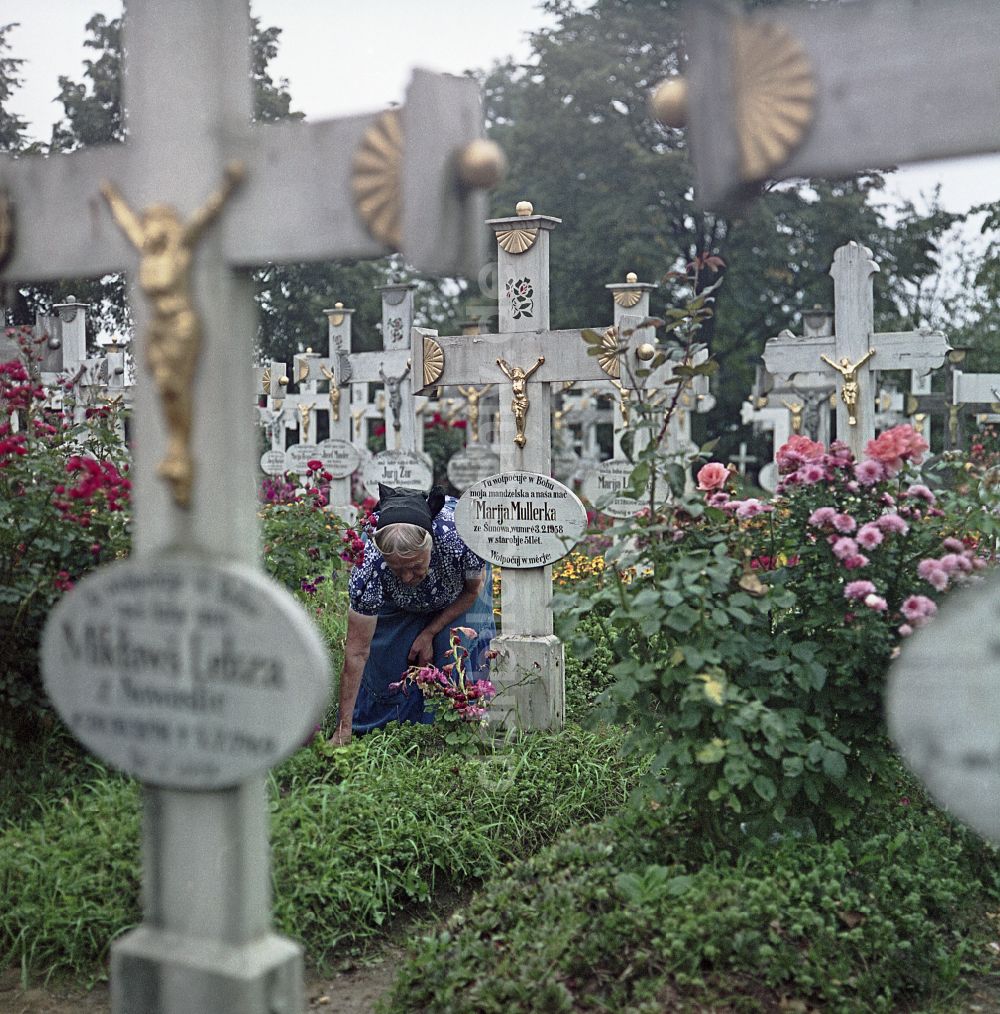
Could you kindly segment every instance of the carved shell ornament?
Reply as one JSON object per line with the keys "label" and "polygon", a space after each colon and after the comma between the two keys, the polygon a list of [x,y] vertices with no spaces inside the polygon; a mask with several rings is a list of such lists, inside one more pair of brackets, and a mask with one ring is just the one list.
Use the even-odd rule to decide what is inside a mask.
{"label": "carved shell ornament", "polygon": [[390,110],[379,115],[367,130],[353,160],[352,190],[357,211],[372,236],[389,248],[398,249],[401,245],[403,137],[401,116],[399,110]]}
{"label": "carved shell ornament", "polygon": [[617,291],[613,293],[613,299],[616,304],[624,308],[631,308],[637,305],[641,298],[641,292],[637,290],[626,290]]}
{"label": "carved shell ornament", "polygon": [[423,342],[423,386],[428,386],[436,382],[443,375],[445,360],[444,353],[440,344],[432,338],[424,335]]}
{"label": "carved shell ornament", "polygon": [[621,375],[620,348],[618,337],[618,327],[612,326],[604,331],[601,337],[600,351],[597,355],[598,362],[603,371],[614,380],[619,380]]}
{"label": "carved shell ornament", "polygon": [[522,254],[531,248],[537,240],[539,228],[533,227],[514,226],[508,229],[497,232],[497,241],[499,245],[505,252],[515,255]]}
{"label": "carved shell ornament", "polygon": [[813,120],[816,86],[810,62],[801,44],[782,24],[761,19],[747,19],[736,23],[733,32],[733,84],[736,108],[736,120],[744,180],[765,179],[773,168],[784,163],[803,138]]}

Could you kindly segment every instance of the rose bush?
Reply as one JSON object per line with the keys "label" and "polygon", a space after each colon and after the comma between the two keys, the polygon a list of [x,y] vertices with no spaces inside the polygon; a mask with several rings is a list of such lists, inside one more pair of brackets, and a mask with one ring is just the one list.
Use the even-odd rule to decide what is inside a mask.
{"label": "rose bush", "polygon": [[47,615],[61,596],[95,566],[127,554],[130,546],[129,515],[130,486],[126,450],[119,436],[118,408],[110,406],[88,409],[85,424],[73,424],[71,389],[63,390],[64,409],[54,409],[37,378],[38,358],[30,329],[8,329],[8,336],[18,338],[23,357],[0,365],[0,510],[5,518],[0,530],[0,751],[9,750],[52,721],[38,671],[39,638]]}
{"label": "rose bush", "polygon": [[[630,722],[632,747],[654,753],[652,792],[677,789],[708,835],[723,843],[750,831],[764,833],[789,825],[826,835],[856,819],[893,767],[882,716],[882,692],[887,667],[901,639],[932,618],[940,595],[955,583],[971,580],[994,559],[998,527],[989,490],[969,496],[930,487],[938,479],[915,471],[927,446],[909,427],[900,427],[871,442],[864,460],[856,463],[844,444],[827,448],[798,436],[777,454],[782,477],[776,497],[767,503],[720,489],[715,468],[700,494],[677,498],[661,510],[614,526],[615,544],[607,553],[602,586],[591,586],[585,599],[570,589],[559,598],[565,635],[581,621],[602,623],[602,642],[612,644],[614,684],[604,696],[604,719]],[[573,640],[576,657],[587,657],[587,638]]]}

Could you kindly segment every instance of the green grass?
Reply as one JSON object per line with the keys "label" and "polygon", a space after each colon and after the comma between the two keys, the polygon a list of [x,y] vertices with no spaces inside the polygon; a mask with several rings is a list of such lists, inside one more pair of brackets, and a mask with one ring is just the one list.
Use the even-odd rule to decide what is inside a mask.
{"label": "green grass", "polygon": [[[569,728],[557,734],[526,736],[480,758],[466,759],[440,751],[432,727],[412,726],[371,734],[340,750],[328,750],[321,736],[275,771],[270,779],[275,921],[278,931],[303,942],[311,959],[321,966],[385,932],[391,920],[413,906],[426,905],[442,887],[462,887],[495,873],[510,859],[530,854],[570,826],[592,820],[620,807],[627,796],[636,768],[618,757],[619,736]],[[129,780],[97,770],[91,780],[38,800],[32,812],[0,829],[0,959],[20,963],[26,977],[66,972],[91,980],[99,974],[111,940],[139,920],[139,803],[137,786]]]}
{"label": "green grass", "polygon": [[438,932],[415,941],[384,1009],[388,1012],[567,1012],[592,1011],[649,1014],[663,1010],[821,1010],[835,1012],[926,1010],[960,991],[963,976],[983,971],[996,930],[984,913],[998,904],[996,853],[925,806],[905,811],[887,806],[867,827],[837,841],[821,842],[788,836],[763,842],[748,839],[737,855],[713,854],[689,830],[690,820],[666,810],[629,810],[589,827],[575,829],[494,880]]}

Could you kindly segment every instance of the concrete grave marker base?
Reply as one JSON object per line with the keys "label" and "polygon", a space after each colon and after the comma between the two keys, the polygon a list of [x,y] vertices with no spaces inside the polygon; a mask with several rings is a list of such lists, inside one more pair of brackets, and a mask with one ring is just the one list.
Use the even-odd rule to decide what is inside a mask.
{"label": "concrete grave marker base", "polygon": [[563,727],[565,715],[564,649],[560,640],[553,634],[545,635],[501,634],[493,639],[491,646],[498,654],[491,667],[491,679],[498,691],[490,710],[490,721],[506,728],[531,729],[557,729]]}
{"label": "concrete grave marker base", "polygon": [[242,945],[232,945],[213,940],[203,940],[141,925],[113,944],[111,950],[112,1004],[116,1014],[153,1014],[163,1009],[162,996],[165,992],[176,1000],[183,997],[185,1011],[217,1014],[243,1014],[247,1011],[265,1010],[274,1014],[300,1014],[305,1008],[303,982],[303,953],[300,945],[271,933]]}

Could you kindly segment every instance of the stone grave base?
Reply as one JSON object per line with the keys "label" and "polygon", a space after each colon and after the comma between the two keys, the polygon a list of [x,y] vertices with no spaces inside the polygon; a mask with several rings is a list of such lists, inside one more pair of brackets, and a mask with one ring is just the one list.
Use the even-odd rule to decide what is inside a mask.
{"label": "stone grave base", "polygon": [[565,676],[563,643],[554,635],[500,635],[493,639],[491,647],[499,653],[491,668],[491,679],[498,692],[491,709],[491,720],[504,728],[552,730],[562,728],[565,718]]}
{"label": "stone grave base", "polygon": [[112,1014],[178,1014],[182,1011],[221,1014],[296,1014],[304,1009],[303,976],[303,954],[300,945],[272,933],[244,945],[231,945],[141,926],[112,945],[111,960]]}

